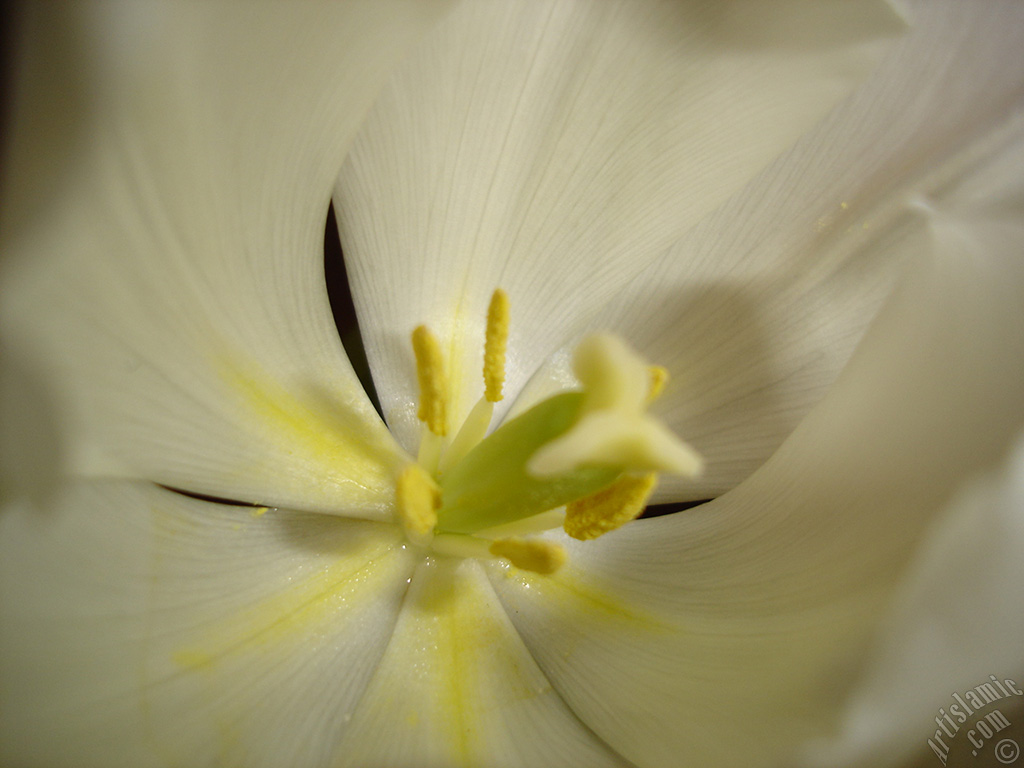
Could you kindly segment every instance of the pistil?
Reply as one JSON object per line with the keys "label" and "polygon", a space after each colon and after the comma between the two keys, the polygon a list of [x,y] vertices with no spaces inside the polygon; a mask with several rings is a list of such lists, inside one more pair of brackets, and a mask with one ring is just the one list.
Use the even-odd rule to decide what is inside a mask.
{"label": "pistil", "polygon": [[508,295],[496,289],[488,309],[484,347],[483,394],[449,443],[446,410],[449,394],[439,340],[423,325],[411,334],[420,392],[418,415],[424,426],[418,461],[404,468],[396,484],[397,516],[410,542],[448,556],[504,559],[523,569],[550,575],[566,562],[566,551],[556,542],[510,534],[541,530],[561,524],[569,535],[582,541],[597,538],[635,519],[642,513],[661,471],[692,476],[702,469],[699,455],[645,411],[660,394],[669,378],[666,369],[648,365],[613,335],[590,336],[577,347],[572,366],[583,390],[552,395],[488,435],[494,403],[502,400],[510,319]]}

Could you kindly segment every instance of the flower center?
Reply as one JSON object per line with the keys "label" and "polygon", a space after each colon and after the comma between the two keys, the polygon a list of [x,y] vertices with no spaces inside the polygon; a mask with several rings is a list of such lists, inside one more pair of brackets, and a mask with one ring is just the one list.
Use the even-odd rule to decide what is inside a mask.
{"label": "flower center", "polygon": [[446,555],[506,559],[519,568],[550,574],[564,564],[567,555],[561,545],[546,539],[523,537],[561,526],[574,539],[590,540],[622,526],[641,514],[661,472],[694,476],[703,466],[699,455],[647,412],[647,406],[660,394],[668,377],[665,369],[648,365],[615,336],[600,334],[585,338],[574,351],[573,370],[583,389],[552,395],[487,435],[495,402],[501,401],[509,323],[509,301],[501,289],[495,291],[488,311],[483,373],[484,394],[453,437],[449,439],[447,417],[448,389],[440,343],[427,327],[419,326],[412,335],[420,394],[418,418],[424,423],[418,459],[403,469],[396,483],[396,510],[411,543]]}

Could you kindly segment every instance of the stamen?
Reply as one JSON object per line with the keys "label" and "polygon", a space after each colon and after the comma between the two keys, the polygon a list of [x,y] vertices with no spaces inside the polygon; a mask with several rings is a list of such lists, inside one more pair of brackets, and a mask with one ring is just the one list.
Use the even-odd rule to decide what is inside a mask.
{"label": "stamen", "polygon": [[661,366],[655,365],[649,365],[647,369],[650,380],[646,400],[647,404],[652,403],[660,397],[669,379],[669,373],[667,369]]}
{"label": "stamen", "polygon": [[656,473],[648,473],[640,476],[625,474],[609,487],[592,495],[569,503],[566,507],[564,529],[568,535],[579,540],[590,540],[616,529],[633,520],[641,514],[655,486],[657,477]]}
{"label": "stamen", "polygon": [[427,543],[433,530],[437,523],[437,510],[440,506],[441,500],[440,490],[428,473],[419,464],[408,464],[398,477],[396,488],[396,505],[400,521],[408,538],[419,545]]}
{"label": "stamen", "polygon": [[494,541],[489,548],[490,553],[498,557],[507,559],[515,566],[522,569],[546,575],[554,573],[564,565],[567,559],[567,553],[563,547],[555,543],[541,539],[506,538]]}
{"label": "stamen", "polygon": [[446,405],[447,397],[447,385],[439,341],[435,335],[425,326],[421,325],[412,332],[412,344],[415,355],[420,396],[419,401],[418,418],[426,424],[432,433],[438,436],[445,436],[447,432]]}
{"label": "stamen", "polygon": [[500,288],[494,291],[488,309],[486,331],[483,375],[485,384],[485,399],[492,403],[501,401],[503,396],[502,390],[505,377],[505,363],[509,326],[509,302],[507,294]]}

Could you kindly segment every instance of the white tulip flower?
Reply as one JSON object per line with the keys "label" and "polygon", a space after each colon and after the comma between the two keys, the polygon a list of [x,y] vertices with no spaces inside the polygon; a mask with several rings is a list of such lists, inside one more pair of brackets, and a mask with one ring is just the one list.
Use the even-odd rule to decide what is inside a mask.
{"label": "white tulip flower", "polygon": [[[1024,529],[1024,75],[1020,3],[909,2],[894,10],[880,0],[585,0],[122,3],[28,6],[22,20],[2,185],[0,276],[0,764],[15,766],[484,766],[877,766],[939,756],[933,719],[953,690],[1024,676],[1024,618],[1019,609]],[[324,275],[323,231],[332,199],[380,417],[338,336]],[[648,504],[690,509],[636,519]]]}

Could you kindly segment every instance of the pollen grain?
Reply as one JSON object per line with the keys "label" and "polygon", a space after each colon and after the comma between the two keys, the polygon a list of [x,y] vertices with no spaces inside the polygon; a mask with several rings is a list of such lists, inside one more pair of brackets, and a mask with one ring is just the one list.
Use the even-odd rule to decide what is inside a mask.
{"label": "pollen grain", "polygon": [[662,366],[656,365],[649,365],[647,369],[649,376],[649,387],[646,398],[646,401],[649,405],[660,397],[669,379],[669,374],[667,369]]}

